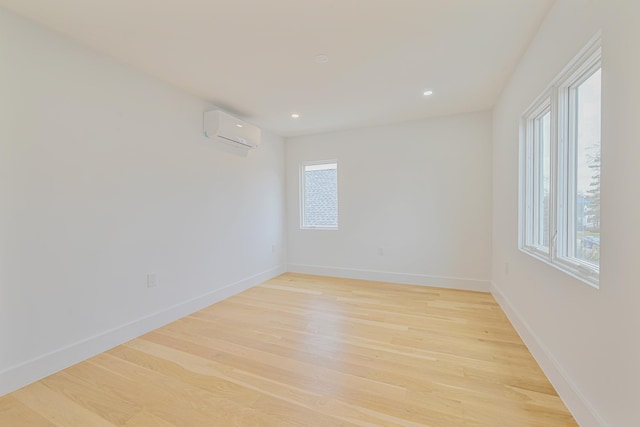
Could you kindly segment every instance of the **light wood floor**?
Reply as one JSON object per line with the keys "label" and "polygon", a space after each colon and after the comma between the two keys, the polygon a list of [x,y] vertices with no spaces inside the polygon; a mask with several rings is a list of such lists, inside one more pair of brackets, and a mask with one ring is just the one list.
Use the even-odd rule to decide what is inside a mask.
{"label": "light wood floor", "polygon": [[0,398],[0,426],[68,426],[91,427],[114,426],[305,426],[380,426],[545,427],[577,425],[490,294],[290,274],[286,274],[24,388]]}

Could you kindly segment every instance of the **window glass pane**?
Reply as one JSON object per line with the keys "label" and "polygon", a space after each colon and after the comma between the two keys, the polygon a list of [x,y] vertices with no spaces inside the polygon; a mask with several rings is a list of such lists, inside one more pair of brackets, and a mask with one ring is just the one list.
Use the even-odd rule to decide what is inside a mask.
{"label": "window glass pane", "polygon": [[575,89],[576,120],[576,182],[575,219],[574,223],[575,231],[575,254],[577,258],[595,265],[599,265],[600,245],[600,186],[601,100],[601,71],[599,69]]}
{"label": "window glass pane", "polygon": [[549,244],[550,175],[551,159],[551,141],[550,128],[551,114],[549,111],[534,120],[534,143],[535,147],[534,162],[535,172],[534,213],[534,245],[544,248],[548,250]]}
{"label": "window glass pane", "polygon": [[303,227],[338,227],[338,221],[337,174],[337,163],[334,162],[330,163],[307,165],[303,165]]}

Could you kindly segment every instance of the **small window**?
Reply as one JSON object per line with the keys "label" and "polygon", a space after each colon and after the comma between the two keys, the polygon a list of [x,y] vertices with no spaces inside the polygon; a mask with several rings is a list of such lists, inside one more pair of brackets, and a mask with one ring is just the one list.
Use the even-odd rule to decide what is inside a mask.
{"label": "small window", "polygon": [[301,168],[301,228],[326,229],[338,229],[338,203],[337,180],[337,161],[323,161],[321,162],[314,162],[304,163]]}
{"label": "small window", "polygon": [[601,43],[598,35],[568,66],[545,93],[538,98],[522,117],[521,147],[522,153],[521,182],[520,249],[578,278],[595,287],[599,284],[600,230],[601,93]]}

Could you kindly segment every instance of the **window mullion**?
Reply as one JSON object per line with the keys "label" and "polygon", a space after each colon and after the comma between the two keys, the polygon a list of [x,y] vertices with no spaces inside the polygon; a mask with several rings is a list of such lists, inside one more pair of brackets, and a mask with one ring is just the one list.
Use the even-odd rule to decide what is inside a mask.
{"label": "window mullion", "polygon": [[562,89],[556,89],[558,113],[557,115],[558,125],[557,133],[558,143],[558,160],[556,190],[558,193],[557,200],[558,205],[555,214],[557,222],[557,238],[556,259],[566,257],[567,245],[568,238],[567,231],[567,203],[568,199],[567,194],[568,184],[567,180],[569,159],[568,138],[567,132],[568,126],[568,114],[566,90]]}
{"label": "window mullion", "polygon": [[550,109],[551,115],[550,138],[551,138],[550,145],[551,164],[550,169],[549,218],[549,261],[552,262],[557,257],[558,235],[558,219],[557,212],[559,204],[558,199],[559,194],[558,187],[558,176],[560,140],[559,135],[559,121],[558,117],[559,111],[559,105],[558,92],[557,88],[553,88],[550,95]]}

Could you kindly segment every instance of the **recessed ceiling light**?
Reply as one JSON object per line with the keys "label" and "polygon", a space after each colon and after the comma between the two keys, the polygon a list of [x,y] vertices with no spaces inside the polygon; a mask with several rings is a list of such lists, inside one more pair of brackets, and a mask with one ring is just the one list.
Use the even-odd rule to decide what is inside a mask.
{"label": "recessed ceiling light", "polygon": [[298,115],[300,114],[295,113],[291,114],[291,117],[295,119],[299,118],[300,116]]}
{"label": "recessed ceiling light", "polygon": [[237,127],[242,128],[243,126],[244,125],[238,124],[236,124]]}
{"label": "recessed ceiling light", "polygon": [[428,90],[424,92],[423,95],[426,96],[430,96],[434,93],[433,92],[432,90]]}
{"label": "recessed ceiling light", "polygon": [[319,64],[324,64],[328,62],[329,60],[328,56],[323,54],[322,54],[315,56],[315,62]]}

